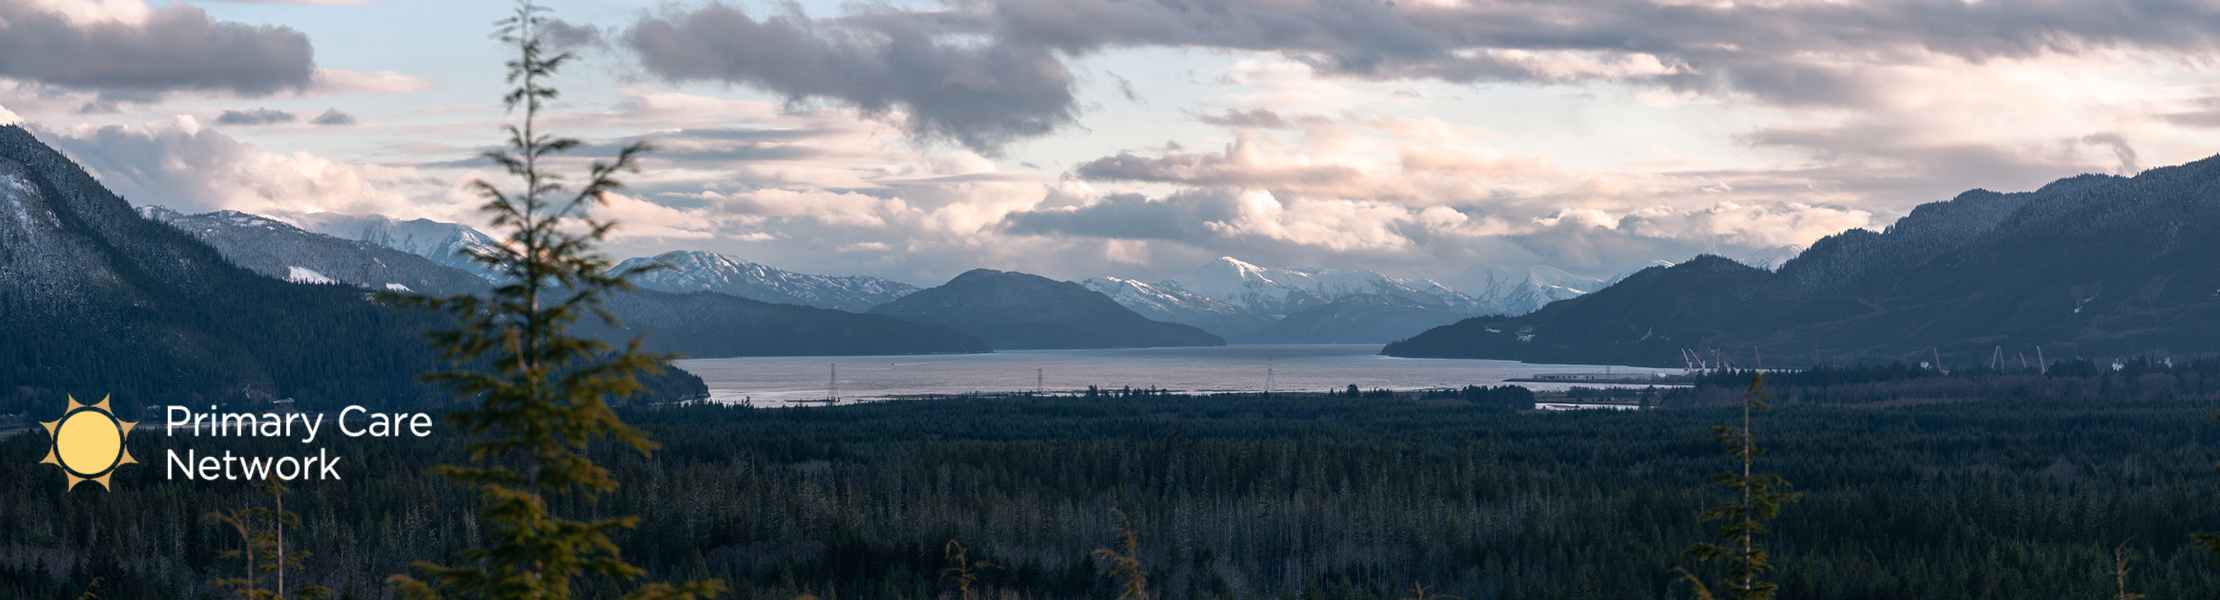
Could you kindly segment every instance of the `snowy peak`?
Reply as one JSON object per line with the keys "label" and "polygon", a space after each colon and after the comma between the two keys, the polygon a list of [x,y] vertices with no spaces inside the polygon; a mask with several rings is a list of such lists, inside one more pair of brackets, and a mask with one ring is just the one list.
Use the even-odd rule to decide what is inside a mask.
{"label": "snowy peak", "polygon": [[680,293],[710,291],[766,302],[805,305],[860,313],[918,290],[915,286],[877,277],[812,275],[791,272],[717,253],[701,251],[672,251],[650,258],[627,259],[616,267],[621,270],[659,263],[666,266],[637,276],[634,280],[644,288]]}
{"label": "snowy peak", "polygon": [[443,296],[478,293],[489,287],[487,283],[464,271],[439,265],[426,258],[376,244],[310,232],[278,219],[235,211],[219,211],[188,216],[160,206],[139,207],[138,214],[184,232],[217,249],[228,261],[266,276],[297,283],[316,284],[346,284],[373,290],[411,291]]}
{"label": "snowy peak", "polygon": [[1138,281],[1113,277],[1094,277],[1081,282],[1084,286],[1110,297],[1129,308],[1137,306],[1146,307],[1155,312],[1167,313],[1181,311],[1218,315],[1238,315],[1247,311],[1214,299],[1175,288],[1164,287]]}
{"label": "snowy peak", "polygon": [[377,215],[350,215],[331,213],[318,213],[292,217],[310,231],[345,239],[365,242],[421,256],[439,265],[461,269],[491,280],[495,277],[463,252],[470,250],[498,245],[500,240],[468,226],[423,219],[400,221]]}
{"label": "snowy peak", "polygon": [[1543,265],[1519,268],[1477,265],[1460,274],[1457,279],[1464,290],[1469,290],[1476,299],[1503,307],[1504,314],[1517,315],[1534,311],[1551,302],[1581,296],[1607,286],[1602,280],[1575,275],[1554,267]]}
{"label": "snowy peak", "polygon": [[1290,269],[1262,267],[1229,257],[1222,257],[1204,265],[1195,271],[1165,280],[1159,285],[1213,298],[1231,305],[1276,318],[1353,295],[1374,294],[1402,297],[1423,303],[1438,304],[1458,313],[1477,314],[1499,310],[1495,306],[1468,296],[1448,286],[1429,280],[1406,280],[1375,272],[1337,269]]}
{"label": "snowy peak", "polygon": [[1096,277],[1080,282],[1084,287],[1107,296],[1123,306],[1153,320],[1191,325],[1220,336],[1231,338],[1251,333],[1269,324],[1272,320],[1247,309],[1178,288],[1113,277]]}

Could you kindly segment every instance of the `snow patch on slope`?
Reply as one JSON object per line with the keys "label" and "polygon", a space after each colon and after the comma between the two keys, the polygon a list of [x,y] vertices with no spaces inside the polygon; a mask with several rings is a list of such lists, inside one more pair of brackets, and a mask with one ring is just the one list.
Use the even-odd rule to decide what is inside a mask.
{"label": "snow patch on slope", "polygon": [[298,266],[288,266],[289,271],[286,280],[297,283],[320,284],[331,284],[338,282],[316,271]]}

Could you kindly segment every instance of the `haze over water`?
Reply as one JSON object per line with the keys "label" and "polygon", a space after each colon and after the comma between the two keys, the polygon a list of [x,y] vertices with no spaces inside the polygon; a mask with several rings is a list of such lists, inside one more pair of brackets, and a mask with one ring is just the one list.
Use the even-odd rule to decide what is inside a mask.
{"label": "haze over water", "polygon": [[[739,402],[750,398],[758,404],[827,398],[832,367],[837,364],[839,396],[844,402],[904,395],[1034,391],[1038,372],[1041,387],[1050,393],[1076,393],[1093,384],[1104,389],[1156,387],[1184,393],[1264,392],[1269,372],[1275,392],[1316,392],[1356,385],[1363,389],[1384,388],[1402,390],[1490,385],[1543,373],[1610,372],[1636,374],[1678,374],[1679,369],[1616,366],[1532,364],[1492,360],[1393,358],[1379,355],[1380,344],[1256,345],[1190,348],[1000,351],[990,354],[823,357],[757,357],[680,360],[677,365],[705,379],[714,402]],[[1537,390],[1562,390],[1568,384],[1521,384]]]}

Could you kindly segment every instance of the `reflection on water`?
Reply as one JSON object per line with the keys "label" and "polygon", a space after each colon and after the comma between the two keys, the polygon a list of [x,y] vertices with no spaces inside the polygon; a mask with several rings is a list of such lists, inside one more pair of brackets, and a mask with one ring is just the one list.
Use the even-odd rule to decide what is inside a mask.
{"label": "reflection on water", "polygon": [[[1077,393],[1091,385],[1103,388],[1157,388],[1186,393],[1263,392],[1269,381],[1274,391],[1319,391],[1344,389],[1353,383],[1363,389],[1384,388],[1402,390],[1502,384],[1505,380],[1545,373],[1610,371],[1631,374],[1678,374],[1678,369],[1527,364],[1509,361],[1393,358],[1378,355],[1381,344],[1341,345],[1258,345],[1194,348],[1011,351],[965,355],[829,357],[764,357],[681,360],[676,364],[705,379],[715,401],[737,402],[750,397],[758,404],[827,398],[834,383],[831,371],[837,369],[839,396],[845,401],[904,395],[1034,391],[1037,385],[1048,393]],[[1562,390],[1571,384],[1522,383],[1536,390]]]}

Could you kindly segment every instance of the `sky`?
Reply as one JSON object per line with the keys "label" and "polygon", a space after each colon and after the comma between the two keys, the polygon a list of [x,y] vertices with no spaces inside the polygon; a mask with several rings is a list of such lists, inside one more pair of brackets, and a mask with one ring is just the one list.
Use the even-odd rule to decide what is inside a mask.
{"label": "sky", "polygon": [[[1254,0],[908,0],[875,3],[552,0],[545,42],[578,55],[550,83],[564,93],[540,125],[586,142],[563,167],[573,172],[635,140],[659,147],[600,215],[623,223],[604,248],[617,258],[704,249],[803,273],[876,275],[930,287],[971,268],[1014,270],[1073,280],[1102,275],[1157,281],[1226,255],[1265,266],[1364,269],[1461,285],[1499,267],[1552,266],[1600,278],[1657,260],[1778,255],[1849,228],[1882,229],[1917,206],[1976,188],[2022,192],[2077,173],[2123,174],[2210,157],[2220,145],[2220,3],[2146,1]],[[22,122],[132,202],[186,211],[237,210],[296,220],[334,212],[482,224],[467,183],[503,175],[475,155],[500,143],[505,47],[488,35],[514,5],[490,0],[0,0],[0,122]]]}

